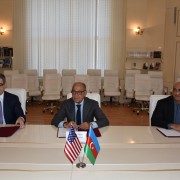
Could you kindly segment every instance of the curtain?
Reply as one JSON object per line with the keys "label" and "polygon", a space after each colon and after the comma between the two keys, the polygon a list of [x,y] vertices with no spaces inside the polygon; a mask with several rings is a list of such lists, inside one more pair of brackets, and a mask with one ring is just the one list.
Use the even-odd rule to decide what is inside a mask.
{"label": "curtain", "polygon": [[123,45],[122,40],[124,36],[123,32],[125,15],[124,17],[123,9],[124,5],[123,0],[18,0],[13,1],[14,13],[13,35],[14,37],[14,68],[22,70],[25,69],[38,69],[39,75],[42,76],[43,69],[51,69],[56,68],[60,73],[62,69],[67,69],[71,68],[76,69],[78,74],[86,74],[87,69],[111,69],[120,68],[120,61],[122,57],[124,45]]}

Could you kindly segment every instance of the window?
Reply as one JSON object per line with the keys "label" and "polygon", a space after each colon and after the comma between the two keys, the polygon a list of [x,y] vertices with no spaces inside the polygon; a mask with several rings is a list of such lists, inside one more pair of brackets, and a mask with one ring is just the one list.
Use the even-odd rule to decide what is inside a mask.
{"label": "window", "polygon": [[14,3],[14,52],[15,65],[17,69],[32,68],[38,69],[39,75],[42,75],[43,69],[56,68],[60,73],[62,69],[72,68],[77,69],[77,74],[85,74],[88,69],[102,69],[100,70],[118,68],[120,59],[122,55],[123,44],[122,42],[124,22],[123,5],[123,0],[19,0]]}

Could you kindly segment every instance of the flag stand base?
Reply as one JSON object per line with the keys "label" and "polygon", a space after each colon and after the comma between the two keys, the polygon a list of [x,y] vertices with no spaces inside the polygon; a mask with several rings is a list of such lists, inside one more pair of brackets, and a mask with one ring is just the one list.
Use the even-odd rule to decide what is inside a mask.
{"label": "flag stand base", "polygon": [[83,162],[80,162],[76,164],[76,167],[79,168],[85,168],[86,166],[87,165]]}

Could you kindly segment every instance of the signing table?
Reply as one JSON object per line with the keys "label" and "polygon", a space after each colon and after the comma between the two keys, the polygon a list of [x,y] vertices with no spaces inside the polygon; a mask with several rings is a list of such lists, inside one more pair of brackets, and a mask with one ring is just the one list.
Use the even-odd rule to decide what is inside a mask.
{"label": "signing table", "polygon": [[[105,180],[108,179],[129,179],[127,180],[136,179],[158,179],[169,180],[170,178],[175,179],[179,179],[180,175],[180,138],[168,138],[162,135],[155,127],[143,126],[113,126],[105,127],[100,129],[102,136],[98,138],[101,149],[94,166],[90,164],[89,160],[85,157],[84,161],[87,167],[83,169],[79,169],[75,166],[78,160],[72,166],[64,154],[65,138],[57,138],[57,128],[50,125],[26,125],[25,129],[19,129],[13,136],[6,138],[0,138],[0,177],[3,179],[19,179],[17,180],[26,179],[26,180],[33,179],[52,179],[54,180],[59,179],[63,180],[76,179],[80,180],[101,179]],[[81,152],[81,156],[83,156],[83,152]]]}

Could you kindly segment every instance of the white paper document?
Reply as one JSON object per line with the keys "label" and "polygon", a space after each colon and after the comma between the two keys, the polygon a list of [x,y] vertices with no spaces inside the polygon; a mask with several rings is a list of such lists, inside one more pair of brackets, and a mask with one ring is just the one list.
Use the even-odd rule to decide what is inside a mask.
{"label": "white paper document", "polygon": [[[78,138],[81,143],[86,143],[87,135],[87,131],[75,131],[76,134]],[[58,130],[57,137],[60,138],[66,138],[66,140],[69,134],[69,129],[63,128],[58,128]]]}
{"label": "white paper document", "polygon": [[164,136],[169,137],[180,137],[180,132],[173,129],[167,129],[161,128],[157,128],[157,130],[161,132]]}

